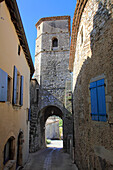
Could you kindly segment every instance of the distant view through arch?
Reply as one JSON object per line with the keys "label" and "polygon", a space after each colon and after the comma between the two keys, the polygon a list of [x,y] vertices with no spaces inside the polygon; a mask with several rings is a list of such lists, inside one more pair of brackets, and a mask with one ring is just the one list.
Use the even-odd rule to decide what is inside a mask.
{"label": "distant view through arch", "polygon": [[46,120],[45,127],[45,134],[46,146],[48,147],[63,148],[63,120],[58,116],[53,116],[55,115],[51,116]]}

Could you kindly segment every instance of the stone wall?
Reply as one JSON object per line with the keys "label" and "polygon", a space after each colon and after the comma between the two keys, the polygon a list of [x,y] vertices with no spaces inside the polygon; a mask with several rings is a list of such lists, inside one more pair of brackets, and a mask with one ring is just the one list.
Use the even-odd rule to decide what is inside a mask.
{"label": "stone wall", "polygon": [[[37,150],[38,146],[40,148],[44,148],[45,146],[45,123],[49,116],[55,115],[60,117],[63,119],[64,141],[63,139],[65,151],[66,149],[67,151],[67,138],[69,134],[72,134],[72,115],[70,111],[64,106],[65,96],[65,84],[66,80],[70,80],[71,75],[70,74],[68,70],[68,66],[70,49],[70,17],[68,16],[63,16],[59,17],[55,17],[43,18],[36,24],[37,32],[36,46],[35,61],[35,71],[34,76],[37,81],[39,85],[39,97],[38,106],[35,106],[32,102],[31,105],[31,113],[35,117],[30,121],[34,123],[32,125],[33,129],[32,133],[33,132],[32,136],[35,136],[37,133],[36,127],[38,127],[38,132],[39,138],[37,138],[37,146],[34,145]],[[58,46],[54,48],[52,45],[53,38],[57,38],[58,42]],[[31,137],[32,142],[31,149],[35,140],[35,137]],[[31,87],[31,96],[35,96]],[[36,129],[36,134],[35,132]]]}
{"label": "stone wall", "polygon": [[37,92],[38,88],[39,90],[39,85],[36,79],[32,79],[31,81],[30,88],[30,105],[31,109],[30,122],[30,128],[29,143],[29,150],[30,152],[34,152],[38,150],[39,150],[40,146],[40,139],[39,141],[40,136],[39,129],[40,129],[40,125],[38,123],[38,117],[37,113],[39,110],[39,96]]}
{"label": "stone wall", "polygon": [[59,126],[59,119],[53,116],[51,117],[49,117],[46,122],[45,127],[45,137],[48,139],[58,139],[56,140],[60,139]]}
{"label": "stone wall", "polygon": [[[113,27],[113,20],[112,5],[112,1],[106,1],[88,0],[85,7],[81,17],[79,28],[77,33],[77,37],[74,63],[73,72],[73,94],[74,98],[73,102],[74,118],[75,154],[75,161],[79,169],[96,169],[101,170],[105,169],[107,170],[113,169],[113,108],[113,75],[112,77],[113,71]],[[97,121],[93,121],[91,117],[91,99],[89,86],[90,82],[96,81],[104,78],[105,84],[105,95],[106,103],[107,121],[105,122]],[[83,29],[83,41],[81,44],[81,32]]]}

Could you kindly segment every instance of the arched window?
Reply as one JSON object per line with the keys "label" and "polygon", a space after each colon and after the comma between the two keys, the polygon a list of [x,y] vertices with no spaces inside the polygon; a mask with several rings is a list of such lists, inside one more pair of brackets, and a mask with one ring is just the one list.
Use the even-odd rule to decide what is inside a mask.
{"label": "arched window", "polygon": [[52,47],[58,47],[58,39],[57,38],[53,38],[52,43]]}
{"label": "arched window", "polygon": [[4,164],[7,163],[8,160],[13,160],[14,156],[14,137],[10,137],[5,145],[4,150]]}

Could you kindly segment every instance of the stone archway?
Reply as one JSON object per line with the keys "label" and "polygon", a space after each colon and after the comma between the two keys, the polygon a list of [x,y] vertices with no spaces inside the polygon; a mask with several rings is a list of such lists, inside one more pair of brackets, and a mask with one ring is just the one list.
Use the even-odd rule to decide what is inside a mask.
{"label": "stone archway", "polygon": [[32,105],[31,109],[31,113],[30,130],[30,152],[34,152],[40,149],[42,149],[46,147],[45,138],[45,124],[47,119],[51,116],[56,115],[54,116],[59,116],[63,121],[63,147],[65,151],[69,152],[70,147],[69,145],[69,141],[67,140],[70,140],[69,135],[72,134],[72,115],[68,115],[67,113],[68,113],[66,109],[63,107],[58,106],[54,105],[50,105],[46,106],[40,110],[36,109],[38,108],[33,106],[35,105]]}
{"label": "stone archway", "polygon": [[51,105],[49,106],[48,106],[41,110],[40,112],[39,121],[38,119],[40,126],[40,131],[39,132],[40,136],[39,140],[40,140],[39,144],[40,142],[40,148],[42,148],[46,147],[45,138],[45,125],[46,121],[49,117],[54,115],[55,116],[59,116],[63,121],[64,115],[63,113],[58,107]]}

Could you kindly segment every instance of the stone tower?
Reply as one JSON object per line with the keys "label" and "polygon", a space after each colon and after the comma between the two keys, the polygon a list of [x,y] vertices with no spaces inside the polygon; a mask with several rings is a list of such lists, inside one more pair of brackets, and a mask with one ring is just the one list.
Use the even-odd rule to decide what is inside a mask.
{"label": "stone tower", "polygon": [[[30,145],[31,150],[35,150],[39,148],[43,148],[45,145],[45,123],[48,117],[54,115],[61,117],[63,119],[64,139],[64,148],[66,148],[68,134],[72,134],[72,116],[70,112],[70,110],[66,109],[64,105],[65,103],[65,87],[66,81],[70,81],[71,77],[70,72],[69,74],[68,68],[70,48],[70,17],[68,16],[59,16],[55,17],[51,17],[43,18],[38,21],[36,25],[37,33],[36,43],[35,62],[35,72],[34,77],[36,81],[33,82],[38,83],[38,89],[36,89],[38,96],[38,106],[36,102],[31,101],[31,112],[32,116],[31,125],[30,139],[31,147]],[[31,98],[35,98],[32,93],[34,85],[32,83]],[[68,120],[68,118],[69,114],[70,116]],[[36,146],[34,149],[32,148]]]}
{"label": "stone tower", "polygon": [[[65,80],[70,78],[70,74],[68,70],[69,57],[70,43],[70,17],[68,16],[60,16],[58,17],[53,17],[43,18],[38,21],[36,25],[37,31],[36,47],[35,58],[35,73],[34,77],[38,80],[38,82],[41,87],[41,88],[46,90],[63,103],[64,99]],[[45,93],[44,96],[41,95],[41,97],[45,97]]]}

